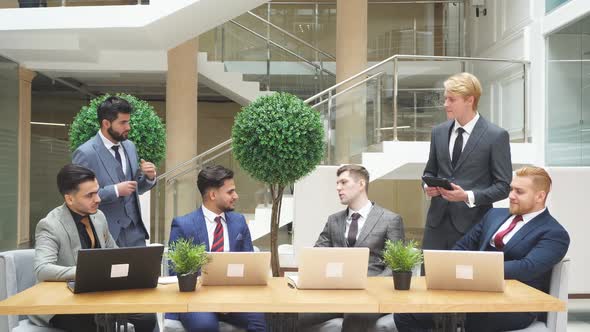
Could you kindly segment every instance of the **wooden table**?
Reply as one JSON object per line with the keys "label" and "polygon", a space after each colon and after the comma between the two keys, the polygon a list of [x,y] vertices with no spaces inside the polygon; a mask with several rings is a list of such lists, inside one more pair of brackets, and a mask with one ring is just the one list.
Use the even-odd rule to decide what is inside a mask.
{"label": "wooden table", "polygon": [[63,282],[49,282],[41,283],[5,300],[0,303],[0,315],[33,314],[129,313],[176,312],[257,312],[280,313],[317,312],[360,313],[454,313],[479,312],[532,312],[565,311],[566,303],[515,280],[507,281],[505,293],[457,291],[426,290],[424,277],[413,278],[411,289],[407,291],[394,291],[392,277],[375,277],[369,278],[367,290],[299,290],[290,288],[285,278],[271,278],[267,286],[199,286],[196,292],[180,293],[176,284],[160,285],[154,289],[130,290],[80,294],[72,294]]}
{"label": "wooden table", "polygon": [[494,292],[432,290],[426,290],[425,277],[413,277],[410,291],[394,291],[392,278],[369,278],[368,290],[371,295],[379,301],[379,312],[384,313],[439,313],[494,312],[535,312],[566,311],[566,303],[534,288],[515,280],[507,280],[504,293]]}

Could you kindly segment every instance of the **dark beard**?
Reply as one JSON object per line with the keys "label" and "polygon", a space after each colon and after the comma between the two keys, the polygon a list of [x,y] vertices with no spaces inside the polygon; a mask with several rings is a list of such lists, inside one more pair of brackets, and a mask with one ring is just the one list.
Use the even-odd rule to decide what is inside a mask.
{"label": "dark beard", "polygon": [[107,131],[108,133],[111,137],[112,138],[118,142],[126,141],[127,137],[114,131],[111,126],[111,128],[108,128]]}

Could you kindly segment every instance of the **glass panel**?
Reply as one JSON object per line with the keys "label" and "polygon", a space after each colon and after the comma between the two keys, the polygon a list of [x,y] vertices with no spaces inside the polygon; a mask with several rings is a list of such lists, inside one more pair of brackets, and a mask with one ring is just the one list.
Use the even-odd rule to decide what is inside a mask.
{"label": "glass panel", "polygon": [[461,46],[462,2],[454,3],[369,3],[368,12],[368,56],[370,61],[379,61],[396,54],[445,55],[461,55]]}
{"label": "glass panel", "polygon": [[0,250],[13,249],[17,247],[17,203],[18,159],[17,129],[18,125],[18,101],[19,97],[18,78],[18,64],[4,58],[0,57],[0,108],[3,118],[0,122],[0,189],[0,216]]}
{"label": "glass panel", "polygon": [[545,12],[547,13],[551,11],[561,5],[571,0],[545,0]]}
{"label": "glass panel", "polygon": [[581,61],[582,47],[579,26],[574,25],[561,32],[549,35],[547,45],[547,122],[548,128],[547,132],[546,159],[547,164],[553,166],[582,166],[582,137],[587,135],[581,131],[582,127],[582,78],[585,67]]}

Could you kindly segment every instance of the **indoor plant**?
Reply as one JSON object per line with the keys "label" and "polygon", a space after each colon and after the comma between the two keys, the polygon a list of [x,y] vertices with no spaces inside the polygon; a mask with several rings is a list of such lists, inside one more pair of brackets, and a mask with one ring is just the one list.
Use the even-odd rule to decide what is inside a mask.
{"label": "indoor plant", "polygon": [[182,292],[194,291],[195,290],[198,273],[203,265],[209,262],[210,257],[204,244],[195,244],[192,239],[180,238],[170,244],[167,255],[170,260],[172,270],[177,274],[179,289]]}
{"label": "indoor plant", "polygon": [[[166,146],[166,133],[164,125],[152,106],[146,102],[128,94],[119,93],[115,95],[129,102],[133,109],[130,120],[131,128],[128,139],[134,143],[137,149],[139,158],[152,162],[157,166],[164,159]],[[106,94],[95,98],[90,101],[89,105],[82,107],[80,111],[75,117],[70,127],[69,132],[70,148],[72,152],[78,147],[96,135],[100,127],[97,116],[97,110],[101,103],[112,95]]]}
{"label": "indoor plant", "polygon": [[422,251],[418,248],[418,244],[416,241],[412,240],[405,242],[402,240],[398,240],[394,242],[387,240],[383,253],[383,261],[393,272],[394,288],[397,290],[409,290],[411,282],[412,270],[417,264],[421,264],[423,261],[423,256]]}
{"label": "indoor plant", "polygon": [[244,170],[255,179],[265,183],[269,186],[272,197],[271,230],[271,264],[273,276],[279,276],[278,243],[278,232],[283,191],[285,187],[311,172],[322,159],[324,152],[324,131],[319,113],[296,96],[286,93],[275,93],[271,95],[261,96],[244,108],[236,117],[232,132],[232,145],[234,156]]}

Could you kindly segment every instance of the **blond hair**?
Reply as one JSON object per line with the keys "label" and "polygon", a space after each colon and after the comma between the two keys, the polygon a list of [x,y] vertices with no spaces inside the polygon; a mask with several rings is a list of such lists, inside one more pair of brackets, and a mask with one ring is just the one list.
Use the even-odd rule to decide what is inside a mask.
{"label": "blond hair", "polygon": [[527,166],[519,169],[515,172],[516,176],[523,177],[531,177],[535,190],[539,191],[543,191],[547,194],[549,193],[551,188],[552,182],[551,178],[547,172],[543,168],[532,166]]}
{"label": "blond hair", "polygon": [[463,72],[450,76],[444,83],[445,91],[449,92],[453,94],[462,96],[464,99],[468,97],[473,96],[474,100],[472,108],[473,112],[477,110],[478,104],[482,91],[481,85],[478,79],[473,75],[467,72]]}

